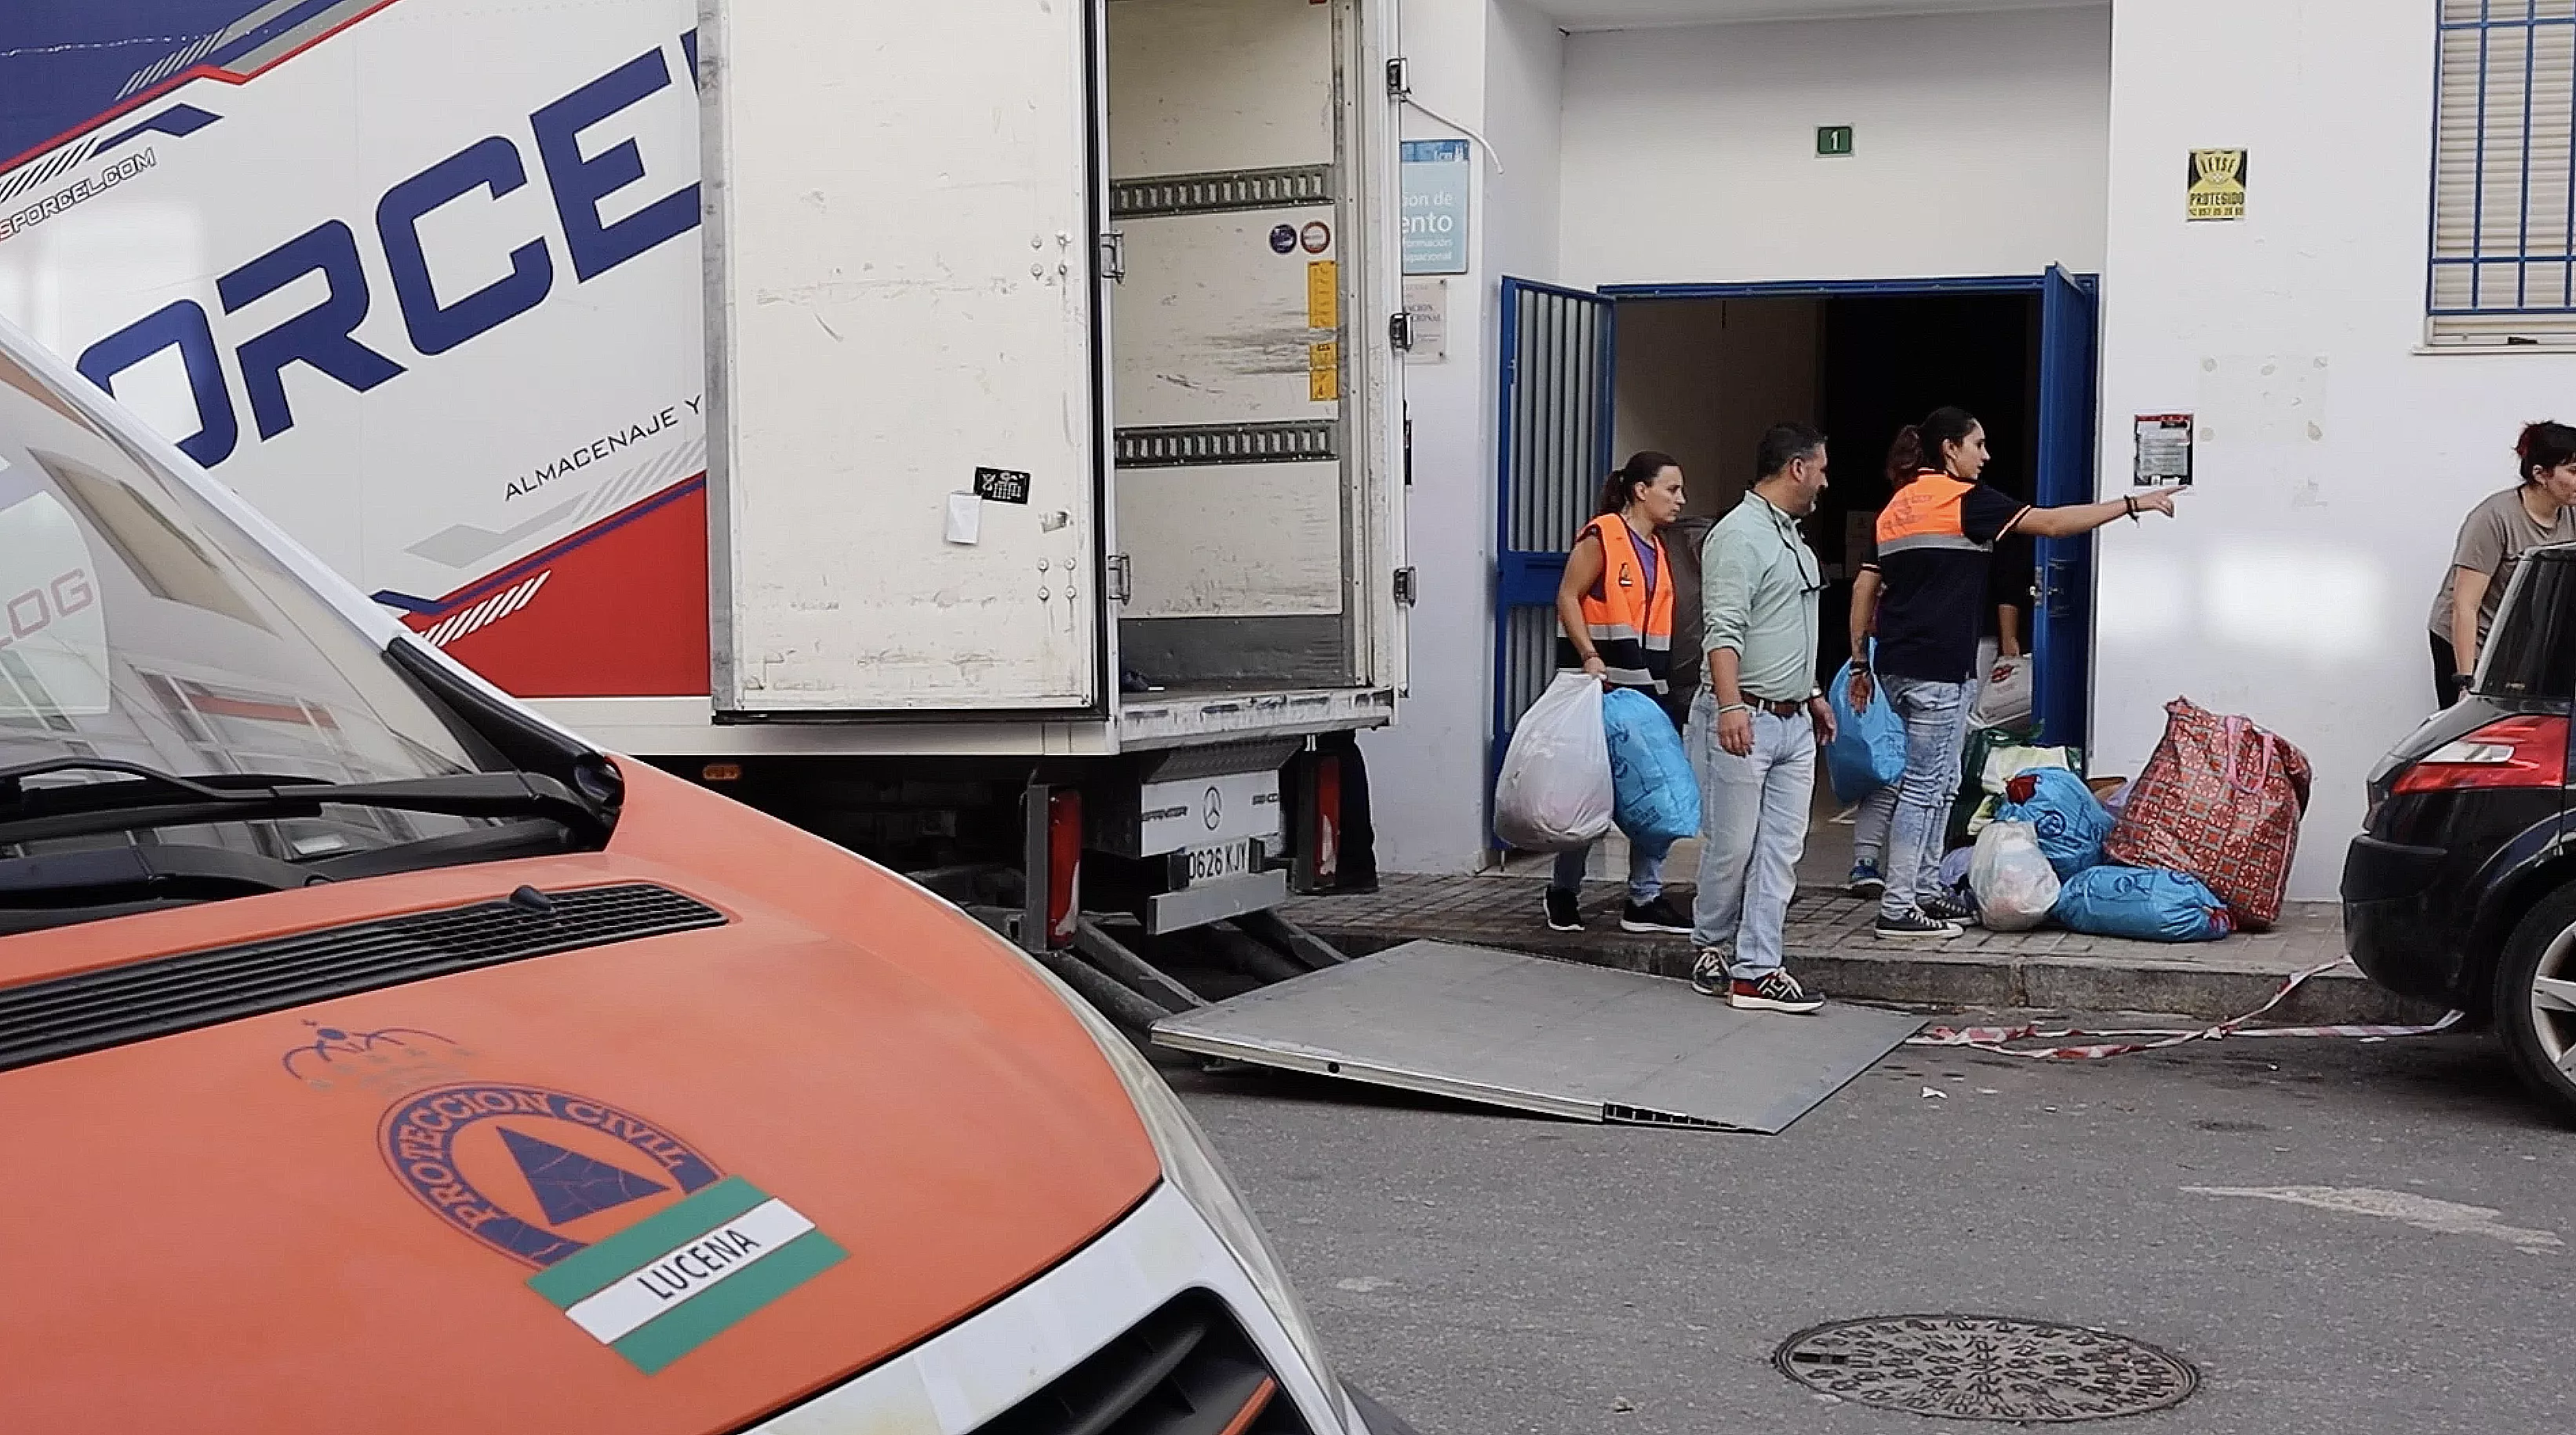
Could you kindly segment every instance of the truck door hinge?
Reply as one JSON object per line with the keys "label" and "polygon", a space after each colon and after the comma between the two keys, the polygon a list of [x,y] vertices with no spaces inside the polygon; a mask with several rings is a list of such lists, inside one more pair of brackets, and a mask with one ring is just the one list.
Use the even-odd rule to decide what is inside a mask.
{"label": "truck door hinge", "polygon": [[1395,569],[1393,573],[1393,596],[1397,605],[1409,607],[1417,602],[1416,568],[1408,566]]}
{"label": "truck door hinge", "polygon": [[1126,276],[1123,230],[1107,230],[1099,236],[1099,270],[1102,278],[1114,282],[1122,282]]}
{"label": "truck door hinge", "polygon": [[1131,594],[1131,566],[1129,555],[1116,554],[1107,556],[1104,567],[1104,590],[1108,601],[1119,603],[1129,602]]}
{"label": "truck door hinge", "polygon": [[1413,347],[1413,325],[1410,312],[1398,311],[1389,317],[1389,334],[1391,346],[1398,352],[1409,352]]}
{"label": "truck door hinge", "polygon": [[1410,97],[1409,61],[1403,57],[1394,57],[1386,60],[1386,80],[1389,97],[1401,101]]}

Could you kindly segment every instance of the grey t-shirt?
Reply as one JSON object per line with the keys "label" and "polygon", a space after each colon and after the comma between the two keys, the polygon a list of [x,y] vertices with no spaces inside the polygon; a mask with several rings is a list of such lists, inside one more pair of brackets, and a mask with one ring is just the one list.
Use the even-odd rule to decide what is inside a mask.
{"label": "grey t-shirt", "polygon": [[2457,570],[2464,569],[2488,574],[2491,581],[2480,602],[2477,631],[2482,646],[2516,566],[2526,550],[2543,545],[2576,541],[2576,508],[2561,509],[2550,526],[2533,522],[2517,488],[2493,494],[2473,508],[2460,526],[2451,565],[2447,567],[2429,620],[2430,632],[2447,641],[2452,637],[2452,610]]}

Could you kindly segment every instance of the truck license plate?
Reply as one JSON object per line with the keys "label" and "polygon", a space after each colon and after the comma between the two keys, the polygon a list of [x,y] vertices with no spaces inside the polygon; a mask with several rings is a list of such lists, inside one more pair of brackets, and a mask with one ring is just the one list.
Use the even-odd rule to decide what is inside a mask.
{"label": "truck license plate", "polygon": [[1250,875],[1254,871],[1256,840],[1249,838],[1213,846],[1189,849],[1185,854],[1186,881],[1191,884]]}

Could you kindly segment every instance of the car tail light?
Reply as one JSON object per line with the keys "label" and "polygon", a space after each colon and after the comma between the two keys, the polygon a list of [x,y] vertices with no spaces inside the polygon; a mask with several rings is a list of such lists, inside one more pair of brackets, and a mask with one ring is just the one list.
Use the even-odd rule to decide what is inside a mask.
{"label": "car tail light", "polygon": [[2396,794],[2482,789],[2556,788],[2565,784],[2569,725],[2566,716],[2514,716],[2489,724],[2420,758],[2399,775],[2391,790]]}
{"label": "car tail light", "polygon": [[1341,822],[1340,762],[1336,755],[1322,755],[1315,760],[1313,776],[1313,808],[1307,857],[1315,883],[1319,888],[1332,886],[1338,874],[1338,857]]}
{"label": "car tail light", "polygon": [[1080,915],[1079,877],[1082,851],[1083,819],[1079,790],[1061,787],[1050,792],[1047,799],[1046,945],[1054,949],[1070,946],[1075,937]]}

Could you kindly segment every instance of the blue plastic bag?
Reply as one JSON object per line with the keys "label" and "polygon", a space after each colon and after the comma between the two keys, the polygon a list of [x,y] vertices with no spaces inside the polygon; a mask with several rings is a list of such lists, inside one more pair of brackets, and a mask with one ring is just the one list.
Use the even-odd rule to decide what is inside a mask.
{"label": "blue plastic bag", "polygon": [[1644,694],[1630,689],[1614,689],[1603,696],[1602,717],[1609,751],[1616,825],[1640,848],[1659,855],[1675,841],[1698,835],[1700,793],[1679,735],[1662,709]]}
{"label": "blue plastic bag", "polygon": [[[2103,845],[2114,825],[2114,818],[2092,793],[2084,779],[2063,768],[2029,768],[2007,782],[2007,799],[1995,814],[1995,821],[2027,822],[2036,829],[2039,847],[2061,880],[2103,863]],[[2008,794],[2019,792],[2024,781],[2033,784],[2030,797],[2013,802]]]}
{"label": "blue plastic bag", "polygon": [[2199,879],[2168,870],[2099,865],[2065,879],[2052,916],[2065,927],[2086,934],[2162,942],[2198,942],[2222,939],[2235,927],[2224,903]]}
{"label": "blue plastic bag", "polygon": [[1895,712],[1882,689],[1873,681],[1870,703],[1865,710],[1854,711],[1848,695],[1855,666],[1847,661],[1829,687],[1829,700],[1837,722],[1837,733],[1827,752],[1828,775],[1837,798],[1848,805],[1900,779],[1905,767],[1906,739],[1903,721]]}

